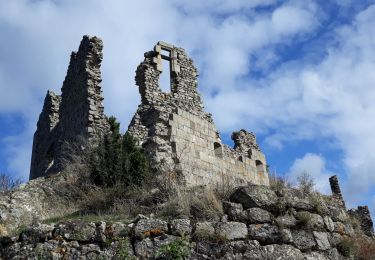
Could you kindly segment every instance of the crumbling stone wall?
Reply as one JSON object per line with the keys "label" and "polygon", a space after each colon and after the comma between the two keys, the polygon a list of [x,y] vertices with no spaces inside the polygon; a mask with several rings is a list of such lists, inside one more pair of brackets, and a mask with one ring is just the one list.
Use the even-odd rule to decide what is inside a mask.
{"label": "crumbling stone wall", "polygon": [[33,143],[31,164],[30,175],[30,179],[34,179],[42,175],[41,173],[47,172],[49,168],[53,165],[54,156],[56,149],[57,126],[59,122],[59,106],[62,98],[51,91],[48,91],[44,101],[44,105],[37,124],[37,129],[34,135]]}
{"label": "crumbling stone wall", "polygon": [[72,52],[68,72],[63,84],[61,97],[49,91],[45,99],[43,110],[39,118],[36,132],[34,136],[34,140],[31,164],[30,179],[32,179],[52,173],[61,170],[61,161],[64,156],[63,151],[63,147],[66,143],[75,141],[82,136],[87,137],[92,140],[102,135],[110,129],[105,116],[102,103],[101,78],[100,66],[103,57],[102,53],[103,45],[102,40],[96,37],[84,36],[79,47],[78,52]]}
{"label": "crumbling stone wall", "polygon": [[[204,112],[202,101],[197,89],[197,82],[198,72],[192,61],[183,49],[163,42],[158,42],[153,51],[145,52],[144,61],[137,67],[135,80],[141,96],[141,103],[129,126],[128,131],[137,138],[150,157],[152,166],[166,178],[176,179],[188,185],[203,185],[225,181],[230,181],[238,184],[250,182],[257,184],[269,185],[266,168],[266,159],[256,143],[255,135],[244,130],[233,133],[232,139],[236,142],[233,149],[222,143],[218,132],[209,113]],[[171,93],[162,92],[158,82],[160,74],[163,72],[162,59],[170,61]]]}

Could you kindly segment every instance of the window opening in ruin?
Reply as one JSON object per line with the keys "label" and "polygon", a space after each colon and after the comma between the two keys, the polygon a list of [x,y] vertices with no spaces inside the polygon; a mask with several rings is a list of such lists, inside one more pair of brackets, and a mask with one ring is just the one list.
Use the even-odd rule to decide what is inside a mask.
{"label": "window opening in ruin", "polygon": [[215,142],[214,145],[214,152],[215,156],[222,158],[223,157],[223,153],[221,144],[217,142]]}
{"label": "window opening in ruin", "polygon": [[240,162],[243,162],[243,157],[241,156],[239,156],[238,159]]}
{"label": "window opening in ruin", "polygon": [[264,167],[263,163],[259,160],[256,160],[256,166],[258,175],[259,174],[263,174],[264,172]]}
{"label": "window opening in ruin", "polygon": [[166,50],[162,50],[161,52],[162,60],[162,66],[163,70],[159,77],[159,86],[162,92],[169,93],[171,92],[171,67],[170,56],[170,52]]}
{"label": "window opening in ruin", "polygon": [[252,156],[252,150],[250,150],[252,149],[248,150],[248,158],[250,158],[251,160]]}

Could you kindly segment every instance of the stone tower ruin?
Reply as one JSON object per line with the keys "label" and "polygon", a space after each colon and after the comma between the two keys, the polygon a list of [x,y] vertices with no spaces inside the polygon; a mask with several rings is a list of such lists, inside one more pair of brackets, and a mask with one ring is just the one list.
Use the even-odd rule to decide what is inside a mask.
{"label": "stone tower ruin", "polygon": [[[137,68],[135,78],[141,97],[141,103],[128,128],[128,132],[134,136],[147,153],[154,171],[165,179],[176,180],[186,185],[208,185],[228,181],[238,184],[250,183],[269,185],[265,156],[259,149],[254,134],[243,129],[233,133],[234,149],[223,144],[210,114],[205,112],[201,97],[197,89],[198,71],[184,49],[159,41],[153,50],[145,53],[144,60]],[[67,75],[63,83],[61,97],[49,91],[46,96],[43,109],[38,122],[34,138],[30,175],[32,179],[61,170],[61,161],[63,157],[63,143],[71,142],[82,136],[87,137],[93,141],[109,131],[109,126],[103,111],[102,103],[100,66],[102,59],[102,41],[96,37],[84,36],[77,53],[72,53]],[[162,92],[159,83],[159,76],[163,72],[162,59],[170,63],[170,93]]]}
{"label": "stone tower ruin", "polygon": [[[141,96],[141,103],[129,126],[128,131],[137,138],[148,154],[156,171],[163,173],[163,178],[178,179],[186,185],[206,185],[229,181],[238,184],[252,183],[268,185],[269,183],[265,157],[257,145],[255,135],[243,129],[231,135],[235,145],[233,149],[222,143],[220,136],[212,120],[211,114],[204,112],[201,97],[197,89],[198,72],[192,61],[187,55],[184,49],[162,42],[158,42],[153,50],[145,53],[144,60],[137,68],[135,80]],[[170,93],[162,92],[159,83],[159,77],[163,70],[162,59],[169,61],[170,71]]]}
{"label": "stone tower ruin", "polygon": [[68,142],[73,142],[82,137],[86,137],[92,140],[100,136],[109,131],[109,126],[105,117],[102,103],[103,99],[101,92],[101,75],[100,68],[103,55],[102,54],[103,43],[100,38],[94,37],[84,36],[79,47],[78,52],[72,52],[69,67],[62,88],[62,94],[59,96],[49,90],[45,98],[44,105],[37,124],[37,129],[34,135],[31,164],[30,173],[30,179],[32,179],[52,173],[61,170],[61,162],[63,158],[63,145]]}

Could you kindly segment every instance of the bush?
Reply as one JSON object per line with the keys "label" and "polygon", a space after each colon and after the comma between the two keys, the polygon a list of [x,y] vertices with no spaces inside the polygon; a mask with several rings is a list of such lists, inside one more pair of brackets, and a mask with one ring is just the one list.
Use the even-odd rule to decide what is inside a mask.
{"label": "bush", "polygon": [[221,200],[219,199],[213,190],[205,188],[203,192],[194,196],[191,197],[190,211],[193,216],[197,219],[210,220],[216,220],[225,214],[223,209]]}
{"label": "bush", "polygon": [[113,116],[108,119],[111,132],[105,136],[101,143],[97,146],[92,155],[91,173],[94,181],[97,185],[104,186],[114,186],[118,184],[135,185],[140,185],[150,179],[151,174],[148,160],[142,148],[138,147],[135,139],[128,133],[121,135],[120,132],[120,125]]}
{"label": "bush", "polygon": [[314,178],[307,172],[303,172],[297,177],[298,187],[300,191],[304,194],[309,194],[314,191],[315,182]]}
{"label": "bush", "polygon": [[168,244],[164,245],[161,246],[158,251],[156,255],[159,259],[172,260],[182,260],[187,259],[190,255],[190,246],[189,239],[184,236]]}
{"label": "bush", "polygon": [[358,249],[357,250],[357,246],[354,240],[353,239],[345,238],[344,239],[340,241],[340,242],[337,246],[338,251],[343,255],[343,256],[348,257],[354,256]]}
{"label": "bush", "polygon": [[296,216],[297,220],[298,218],[299,224],[299,225],[304,227],[308,229],[310,228],[309,225],[309,224],[311,220],[311,214],[308,212],[298,212]]}
{"label": "bush", "polygon": [[269,175],[269,179],[270,187],[271,189],[277,192],[280,192],[286,188],[290,188],[292,186],[287,177],[285,176],[280,176],[275,173],[270,173]]}
{"label": "bush", "polygon": [[0,173],[0,191],[8,191],[15,188],[19,186],[22,182],[20,179],[14,179],[10,176],[9,175],[4,173]]}

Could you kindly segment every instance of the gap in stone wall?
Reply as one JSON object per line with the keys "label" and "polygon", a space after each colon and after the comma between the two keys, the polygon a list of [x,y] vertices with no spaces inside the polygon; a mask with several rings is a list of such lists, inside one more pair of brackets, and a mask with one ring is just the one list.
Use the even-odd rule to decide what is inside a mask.
{"label": "gap in stone wall", "polygon": [[[171,92],[171,78],[170,61],[163,59],[162,58],[162,62],[163,72],[160,74],[159,79],[159,86],[162,92],[169,93]],[[164,50],[163,49],[161,54],[169,57],[170,55],[171,54],[167,51]]]}

